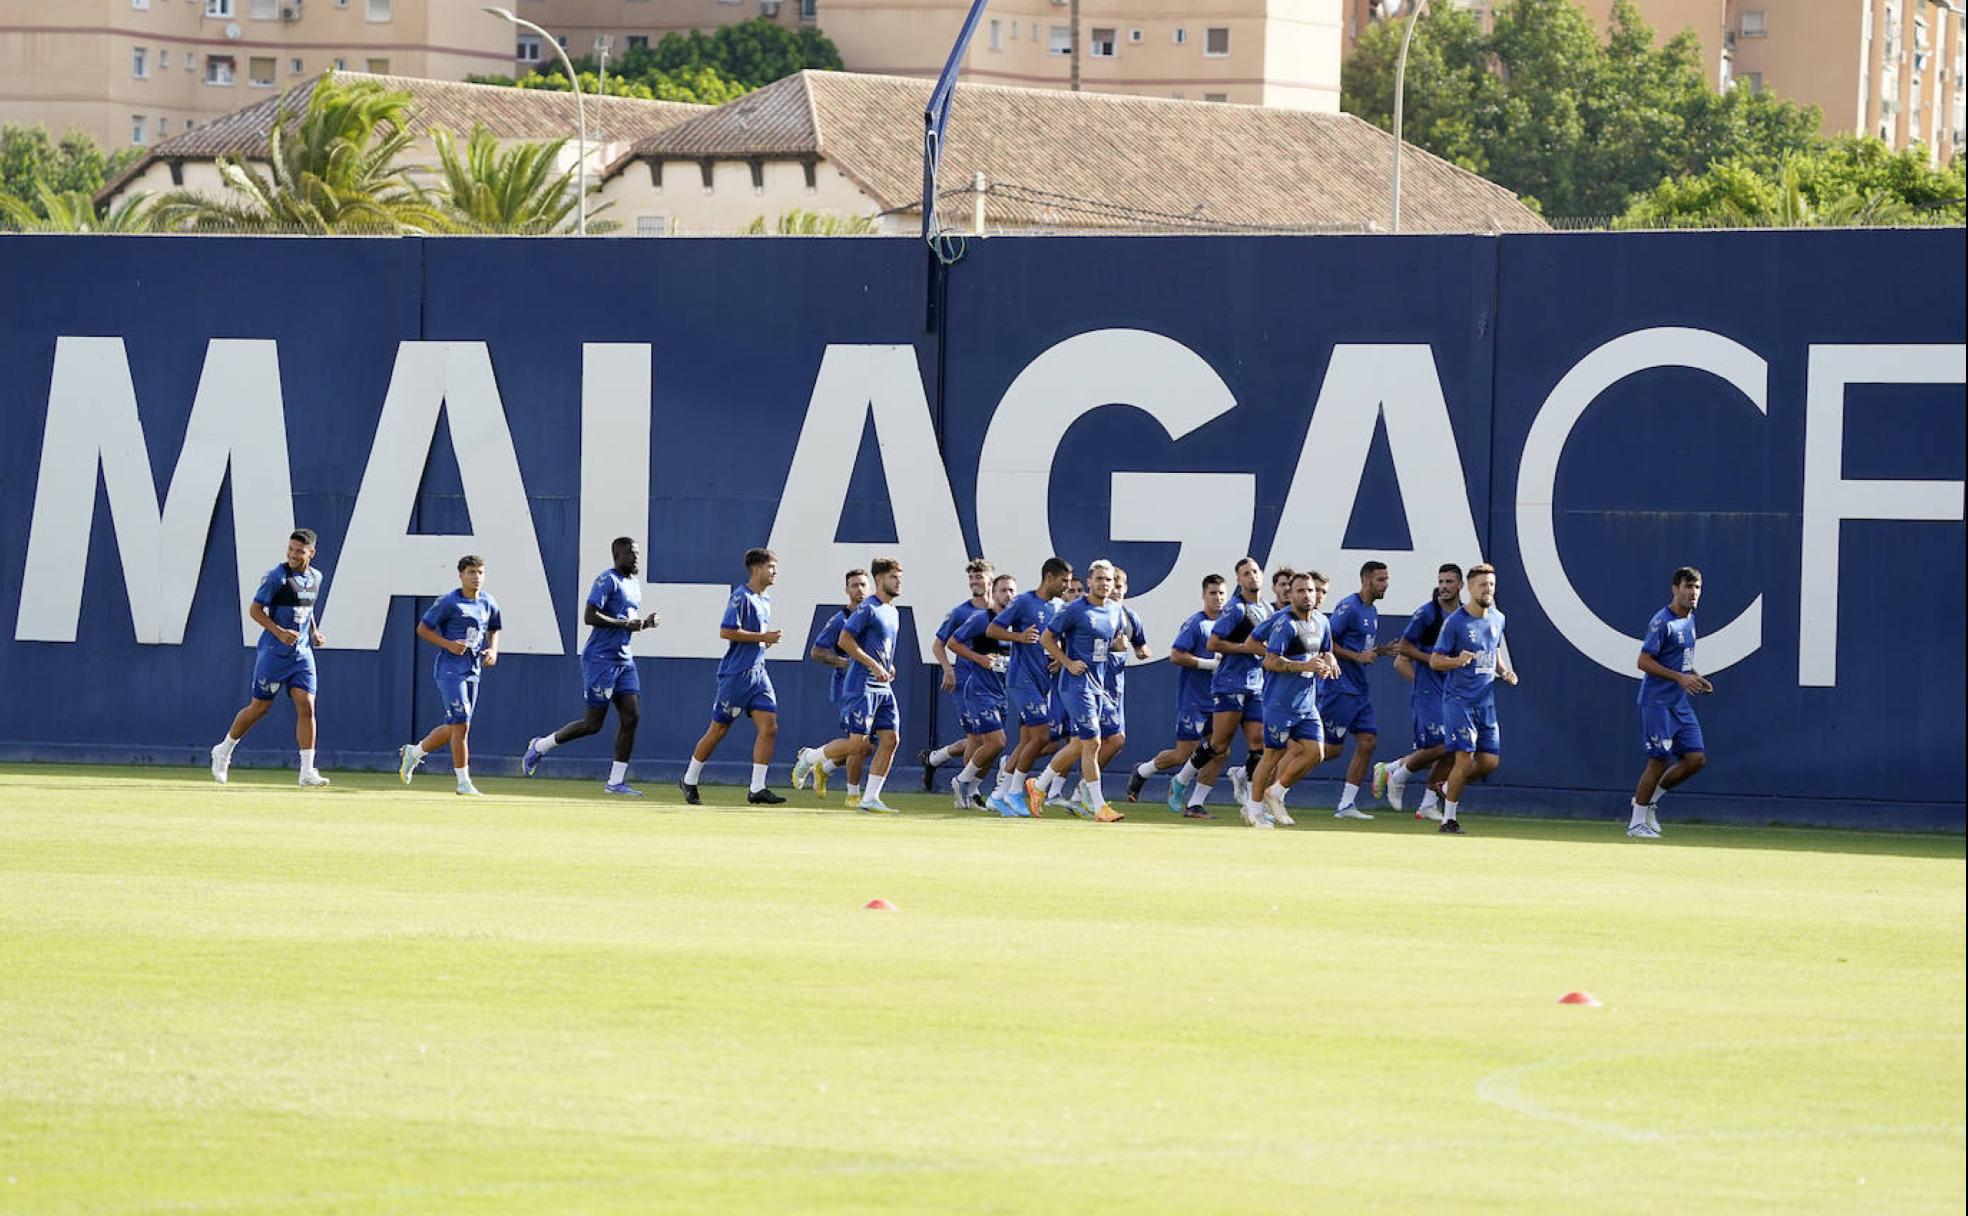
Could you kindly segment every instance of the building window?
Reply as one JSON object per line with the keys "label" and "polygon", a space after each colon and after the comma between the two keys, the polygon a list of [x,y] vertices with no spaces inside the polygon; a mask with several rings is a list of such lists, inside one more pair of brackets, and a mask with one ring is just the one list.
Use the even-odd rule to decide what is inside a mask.
{"label": "building window", "polygon": [[517,41],[516,60],[523,63],[536,63],[540,61],[542,48],[540,39],[536,36],[520,36]]}
{"label": "building window", "polygon": [[1003,47],[1003,33],[1002,22],[997,19],[991,19],[989,29],[989,49],[993,51],[1001,51]]}
{"label": "building window", "polygon": [[1745,11],[1741,14],[1740,34],[1745,38],[1757,38],[1765,36],[1767,31],[1765,11]]}
{"label": "building window", "polygon": [[1173,43],[1176,45],[1183,45],[1187,43],[1188,37],[1186,28],[1182,27],[1175,27],[1173,31]]}
{"label": "building window", "polygon": [[131,6],[133,10],[146,11],[150,8],[149,0],[131,0]]}
{"label": "building window", "polygon": [[276,58],[271,56],[262,57],[257,56],[249,58],[249,84],[256,87],[272,87],[276,82]]}
{"label": "building window", "polygon": [[196,61],[197,57],[196,52],[186,51],[184,59],[184,67],[186,71],[194,71],[196,67]]}
{"label": "building window", "polygon": [[366,62],[366,71],[371,74],[382,75],[390,75],[390,60],[386,58],[369,58]]}
{"label": "building window", "polygon": [[1039,23],[1035,21],[1030,24],[1030,39],[1036,42],[1039,38]]}
{"label": "building window", "polygon": [[800,0],[799,11],[799,18],[804,21],[812,21],[817,20],[817,0]]}
{"label": "building window", "polygon": [[1143,42],[1144,38],[1144,31],[1138,28],[1130,29],[1128,36],[1128,41],[1132,44],[1138,44]]}
{"label": "building window", "polygon": [[258,20],[271,20],[277,17],[277,6],[278,0],[250,0],[249,11],[249,17]]}
{"label": "building window", "polygon": [[209,85],[231,86],[234,82],[235,61],[229,56],[207,55],[204,82]]}
{"label": "building window", "polygon": [[635,235],[640,236],[664,236],[668,234],[668,216],[659,214],[643,214],[636,217]]}
{"label": "building window", "polygon": [[304,60],[300,58],[290,58],[290,73],[298,75],[305,71]]}
{"label": "building window", "polygon": [[131,143],[135,145],[144,145],[147,141],[146,117],[142,115],[131,115]]}
{"label": "building window", "polygon": [[1205,48],[1204,54],[1208,57],[1219,57],[1228,56],[1230,52],[1230,30],[1226,27],[1207,27],[1206,31]]}
{"label": "building window", "polygon": [[145,79],[149,77],[147,48],[140,46],[132,47],[131,73],[134,78]]}
{"label": "building window", "polygon": [[1762,91],[1762,73],[1745,72],[1737,75],[1736,79],[1744,88],[1753,93]]}
{"label": "building window", "polygon": [[214,18],[232,18],[235,14],[235,0],[205,0],[204,16]]}
{"label": "building window", "polygon": [[1009,26],[1009,34],[1010,40],[1017,41],[1019,37],[1020,22],[1013,20]]}
{"label": "building window", "polygon": [[626,39],[626,47],[629,50],[649,48],[649,35],[628,35]]}
{"label": "building window", "polygon": [[158,55],[158,66],[160,70],[167,69],[170,67],[170,52],[168,48],[161,48]]}
{"label": "building window", "polygon": [[1117,56],[1117,31],[1113,28],[1105,28],[1095,27],[1091,32],[1089,53],[1090,57],[1112,58]]}
{"label": "building window", "polygon": [[1203,101],[1211,103],[1227,103],[1228,99],[1227,94],[1223,93],[1206,93],[1203,94]]}
{"label": "building window", "polygon": [[1072,45],[1072,32],[1069,26],[1050,26],[1048,52],[1057,55],[1067,55],[1071,53]]}
{"label": "building window", "polygon": [[367,0],[367,6],[366,19],[371,22],[388,22],[392,20],[393,0]]}
{"label": "building window", "polygon": [[336,57],[333,61],[333,66],[336,71],[345,71],[347,67],[346,59],[341,57]]}

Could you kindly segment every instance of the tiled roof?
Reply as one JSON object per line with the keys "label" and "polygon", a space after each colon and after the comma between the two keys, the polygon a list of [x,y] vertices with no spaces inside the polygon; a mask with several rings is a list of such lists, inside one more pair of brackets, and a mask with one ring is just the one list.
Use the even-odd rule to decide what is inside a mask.
{"label": "tiled roof", "polygon": [[[411,129],[419,135],[436,128],[468,134],[475,125],[483,125],[501,139],[543,140],[574,136],[578,126],[575,99],[571,93],[343,71],[335,76],[345,82],[372,81],[413,94]],[[264,155],[283,95],[276,92],[244,108],[159,143],[105,187],[98,197],[113,196],[122,184],[158,160]],[[674,124],[705,113],[706,107],[685,103],[591,96],[584,98],[591,138],[599,136],[616,143],[641,141]],[[302,110],[322,73],[296,83],[288,102],[290,110]]]}
{"label": "tiled roof", "polygon": [[[988,176],[987,211],[993,225],[1136,228],[1366,229],[1387,227],[1392,144],[1389,134],[1351,115],[1059,90],[959,84],[940,168],[943,189],[967,192],[976,171]],[[923,110],[933,84],[922,79],[807,70],[643,138],[603,176],[614,176],[629,160],[821,156],[856,182],[886,211],[919,211]],[[1403,229],[1413,231],[1507,231],[1543,229],[1543,221],[1504,188],[1408,144],[1403,155]]]}

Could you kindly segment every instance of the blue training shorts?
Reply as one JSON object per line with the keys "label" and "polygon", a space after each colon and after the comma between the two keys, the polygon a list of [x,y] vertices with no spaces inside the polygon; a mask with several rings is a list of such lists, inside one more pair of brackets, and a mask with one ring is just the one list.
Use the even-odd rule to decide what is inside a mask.
{"label": "blue training shorts", "polygon": [[584,660],[582,667],[584,704],[591,707],[607,705],[616,695],[640,695],[639,675],[634,661],[590,663]]}
{"label": "blue training shorts", "polygon": [[1323,742],[1326,737],[1321,716],[1316,709],[1308,713],[1274,710],[1267,706],[1264,721],[1264,741],[1266,749],[1283,749],[1293,740],[1308,740]]}
{"label": "blue training shorts", "polygon": [[1245,691],[1230,693],[1214,693],[1212,697],[1212,714],[1237,712],[1243,722],[1262,722],[1264,716],[1261,693]]}
{"label": "blue training shorts", "polygon": [[967,735],[982,735],[1002,731],[1005,721],[1006,704],[1004,695],[994,690],[982,689],[973,686],[963,690],[959,702],[959,723]]}
{"label": "blue training shorts", "polygon": [[1706,752],[1700,725],[1691,706],[1685,702],[1674,706],[1642,705],[1640,711],[1642,744],[1648,758],[1674,759],[1690,752]]}
{"label": "blue training shorts", "polygon": [[1210,731],[1210,709],[1208,705],[1199,706],[1189,705],[1178,708],[1175,720],[1175,736],[1178,741],[1194,741],[1208,738]]}
{"label": "blue training shorts", "polygon": [[712,709],[712,720],[729,726],[739,717],[761,712],[777,713],[776,699],[772,685],[762,668],[753,668],[739,674],[719,681]]}
{"label": "blue training shorts", "polygon": [[1015,683],[1007,687],[1007,721],[1015,720],[1020,727],[1047,725],[1051,720],[1053,699],[1049,690],[1040,691],[1023,684]]}
{"label": "blue training shorts", "polygon": [[1446,745],[1450,751],[1500,755],[1500,733],[1492,697],[1486,696],[1472,705],[1450,695],[1443,696],[1443,723],[1446,735]]}
{"label": "blue training shorts", "polygon": [[445,708],[445,723],[450,724],[470,723],[479,691],[480,677],[478,673],[459,673],[437,676],[436,681],[441,702]]}
{"label": "blue training shorts", "polygon": [[1371,698],[1366,696],[1333,690],[1321,697],[1319,709],[1327,736],[1337,743],[1344,740],[1347,734],[1377,734]]}
{"label": "blue training shorts", "polygon": [[881,731],[894,731],[898,729],[898,709],[896,699],[890,687],[869,685],[860,700],[844,702],[843,728],[848,737],[863,736],[872,738]]}
{"label": "blue training shorts", "polygon": [[256,656],[251,686],[252,699],[272,701],[284,688],[290,690],[297,689],[310,693],[316,692],[316,670],[312,649],[297,651],[290,656],[279,656],[270,651],[262,650]]}
{"label": "blue training shorts", "polygon": [[1439,695],[1428,696],[1414,695],[1411,699],[1411,715],[1413,723],[1413,751],[1420,751],[1445,746],[1446,738],[1442,723],[1441,700]]}

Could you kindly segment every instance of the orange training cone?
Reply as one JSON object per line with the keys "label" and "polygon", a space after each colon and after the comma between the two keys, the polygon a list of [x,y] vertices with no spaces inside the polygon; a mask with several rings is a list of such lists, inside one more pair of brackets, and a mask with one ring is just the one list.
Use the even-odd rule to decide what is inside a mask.
{"label": "orange training cone", "polygon": [[1602,1003],[1589,993],[1582,991],[1571,991],[1560,997],[1558,1001],[1559,1004],[1599,1007]]}
{"label": "orange training cone", "polygon": [[875,898],[864,905],[864,910],[894,910],[894,905],[885,899],[881,898]]}

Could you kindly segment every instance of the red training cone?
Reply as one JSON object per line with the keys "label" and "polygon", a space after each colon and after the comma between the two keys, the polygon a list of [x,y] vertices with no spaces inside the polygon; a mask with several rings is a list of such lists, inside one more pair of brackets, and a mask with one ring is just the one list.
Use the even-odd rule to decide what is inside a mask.
{"label": "red training cone", "polygon": [[1582,991],[1571,991],[1560,997],[1558,1001],[1559,1004],[1599,1007],[1602,1003],[1589,993]]}
{"label": "red training cone", "polygon": [[881,898],[875,898],[864,905],[864,910],[894,910],[894,905],[885,899]]}

